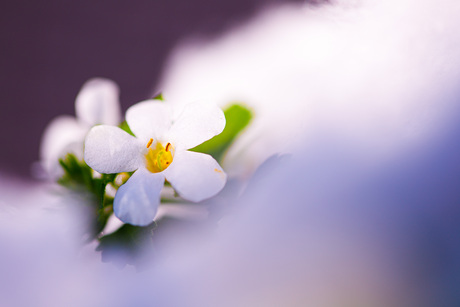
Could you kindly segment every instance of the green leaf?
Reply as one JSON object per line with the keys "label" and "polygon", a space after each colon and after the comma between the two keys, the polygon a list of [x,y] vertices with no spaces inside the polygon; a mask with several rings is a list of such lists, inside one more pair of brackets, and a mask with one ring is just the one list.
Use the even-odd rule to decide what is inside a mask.
{"label": "green leaf", "polygon": [[131,130],[126,121],[123,121],[119,126],[121,129],[133,136],[134,136],[133,132]]}
{"label": "green leaf", "polygon": [[160,93],[153,97],[153,99],[158,100],[164,101],[164,98],[162,93],[160,91]]}
{"label": "green leaf", "polygon": [[253,116],[252,111],[243,105],[238,103],[234,103],[224,109],[224,113],[226,118],[226,125],[222,133],[190,150],[192,151],[206,153],[214,157],[217,161],[221,161],[226,151],[237,137],[249,124]]}
{"label": "green leaf", "polygon": [[83,161],[79,161],[74,154],[69,153],[63,159],[59,159],[59,162],[62,167],[64,171],[64,175],[59,179],[58,178],[58,183],[68,188],[73,190],[90,189],[92,188],[92,171],[90,167]]}

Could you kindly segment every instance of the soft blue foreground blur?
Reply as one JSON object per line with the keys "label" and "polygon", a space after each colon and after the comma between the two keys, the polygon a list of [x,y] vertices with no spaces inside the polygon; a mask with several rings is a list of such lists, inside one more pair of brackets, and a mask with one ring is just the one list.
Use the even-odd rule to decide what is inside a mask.
{"label": "soft blue foreground blur", "polygon": [[456,141],[460,126],[455,121],[425,143],[410,146],[402,153],[378,164],[364,151],[357,152],[344,143],[332,138],[322,140],[299,155],[263,166],[230,214],[222,220],[219,229],[206,232],[200,229],[185,232],[172,228],[163,233],[157,250],[145,253],[151,259],[141,273],[130,267],[122,269],[100,262],[100,255],[92,250],[94,245],[80,248],[77,237],[83,217],[44,193],[43,187],[11,185],[2,177],[2,198],[11,197],[24,202],[13,207],[2,204],[0,235],[1,306],[281,306],[433,306],[455,306],[459,303],[460,265],[460,195],[458,191],[460,172],[460,146]]}

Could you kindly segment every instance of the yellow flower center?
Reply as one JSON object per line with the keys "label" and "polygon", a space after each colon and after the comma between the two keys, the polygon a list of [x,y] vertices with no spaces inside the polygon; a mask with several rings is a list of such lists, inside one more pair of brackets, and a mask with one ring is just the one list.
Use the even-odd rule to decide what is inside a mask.
{"label": "yellow flower center", "polygon": [[148,151],[145,155],[146,163],[146,167],[149,171],[153,173],[157,173],[162,171],[166,169],[171,164],[173,160],[172,149],[173,149],[171,143],[167,143],[165,148],[160,142],[156,142],[156,146],[151,146],[153,142],[153,139],[150,139],[147,145]]}

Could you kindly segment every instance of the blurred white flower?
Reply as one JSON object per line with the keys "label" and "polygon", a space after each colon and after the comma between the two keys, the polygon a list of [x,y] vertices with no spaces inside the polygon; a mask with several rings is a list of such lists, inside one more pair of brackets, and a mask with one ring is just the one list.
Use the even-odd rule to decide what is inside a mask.
{"label": "blurred white flower", "polygon": [[58,178],[63,174],[58,160],[66,154],[71,152],[79,158],[83,158],[83,142],[87,133],[92,126],[98,124],[119,125],[121,118],[119,99],[119,90],[117,84],[110,80],[101,78],[94,78],[85,83],[77,96],[75,104],[76,117],[66,115],[60,116],[51,121],[45,130],[42,139],[40,149],[40,155],[41,165],[49,178]]}
{"label": "blurred white flower", "polygon": [[126,120],[135,137],[115,126],[102,125],[92,128],[86,138],[84,158],[87,164],[96,171],[103,173],[115,173],[136,171],[127,182],[118,189],[114,202],[114,213],[123,222],[135,225],[147,225],[153,221],[160,201],[160,195],[165,179],[170,182],[179,195],[188,200],[197,202],[213,196],[221,190],[225,184],[227,176],[214,158],[205,154],[193,152],[186,150],[196,146],[222,132],[225,126],[225,117],[221,109],[214,105],[199,103],[187,104],[175,119],[173,109],[165,102],[153,100],[148,100],[137,104],[129,108],[126,115]]}
{"label": "blurred white flower", "polygon": [[[435,121],[442,106],[431,107],[425,100],[437,93],[447,93],[446,87],[455,82],[459,65],[460,33],[457,29],[460,21],[460,1],[444,0],[433,8],[433,2],[416,0],[386,1],[335,0],[324,2],[325,6],[310,8],[311,1],[265,10],[252,21],[211,40],[193,39],[183,40],[171,54],[157,88],[172,101],[181,101],[185,99],[205,98],[222,106],[231,101],[244,101],[256,114],[254,121],[229,149],[222,164],[233,175],[249,176],[266,158],[276,153],[295,152],[302,143],[310,143],[317,131],[336,131],[354,143],[359,143],[379,154],[395,151],[407,144],[407,139],[423,138]],[[448,99],[439,97],[439,104],[444,104]]]}

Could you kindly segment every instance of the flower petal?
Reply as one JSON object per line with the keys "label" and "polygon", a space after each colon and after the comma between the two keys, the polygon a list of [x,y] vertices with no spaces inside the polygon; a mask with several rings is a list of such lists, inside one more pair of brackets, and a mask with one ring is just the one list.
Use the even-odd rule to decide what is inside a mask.
{"label": "flower petal", "polygon": [[144,226],[150,224],[153,220],[156,214],[158,206],[160,202],[160,193],[164,183],[164,175],[161,173],[151,173],[144,168],[141,168],[136,171],[126,183],[119,188],[115,196],[114,205],[114,213],[123,222],[139,226]]}
{"label": "flower petal", "polygon": [[118,125],[120,123],[121,117],[119,98],[119,90],[117,84],[110,80],[101,78],[94,78],[96,79],[91,79],[85,83],[77,96],[75,105],[77,118],[90,126],[93,126],[97,124]]}
{"label": "flower petal", "polygon": [[82,158],[83,154],[83,142],[85,135],[87,132],[87,127],[77,122],[76,118],[69,116],[59,116],[50,122],[44,131],[40,147],[40,158],[43,167],[49,176],[56,178],[60,176],[62,172],[58,159],[64,157],[66,153],[70,152],[74,153],[77,157]]}
{"label": "flower petal", "polygon": [[197,202],[211,197],[218,193],[224,186],[226,182],[227,176],[215,159],[209,155],[205,154],[187,151],[180,151],[175,154],[173,162],[163,173],[176,191],[184,198],[191,201]]}
{"label": "flower petal", "polygon": [[[138,103],[129,108],[126,113],[126,120],[132,132],[140,139],[145,142],[152,138],[156,141],[168,131],[172,123],[172,112],[169,106],[165,102],[158,100],[147,100]],[[164,139],[159,141],[165,141]]]}
{"label": "flower petal", "polygon": [[101,173],[113,173],[134,171],[142,165],[143,161],[142,151],[144,149],[142,144],[134,137],[117,127],[112,126],[100,125],[92,128],[88,134],[85,141],[85,146],[84,157],[87,164],[95,170]]}
{"label": "flower petal", "polygon": [[223,131],[226,123],[224,113],[217,105],[201,102],[186,104],[182,112],[174,123],[168,135],[168,139],[178,148],[185,149],[190,149],[219,134]]}

